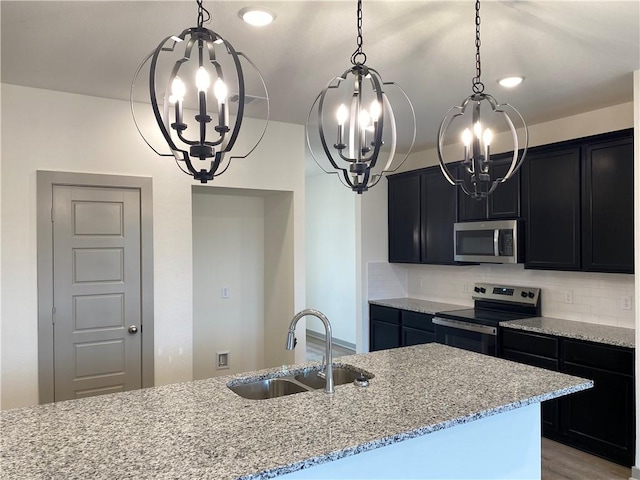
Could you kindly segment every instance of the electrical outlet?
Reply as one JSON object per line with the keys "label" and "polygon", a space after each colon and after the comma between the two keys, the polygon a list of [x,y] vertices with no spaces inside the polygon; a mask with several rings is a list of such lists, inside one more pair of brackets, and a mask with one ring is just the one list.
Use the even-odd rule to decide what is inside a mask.
{"label": "electrical outlet", "polygon": [[218,352],[216,353],[217,359],[217,369],[229,369],[230,367],[230,356],[228,351],[223,351],[225,352]]}
{"label": "electrical outlet", "polygon": [[573,296],[572,291],[566,291],[564,295],[565,295],[564,298],[565,303],[570,304],[574,303],[573,302]]}
{"label": "electrical outlet", "polygon": [[624,310],[631,310],[631,298],[627,296],[621,298],[621,303],[620,308]]}
{"label": "electrical outlet", "polygon": [[464,293],[468,293],[468,283],[467,285],[466,283],[462,285],[462,292]]}
{"label": "electrical outlet", "polygon": [[228,299],[230,296],[230,290],[228,286],[223,286],[221,290],[221,298],[226,299]]}

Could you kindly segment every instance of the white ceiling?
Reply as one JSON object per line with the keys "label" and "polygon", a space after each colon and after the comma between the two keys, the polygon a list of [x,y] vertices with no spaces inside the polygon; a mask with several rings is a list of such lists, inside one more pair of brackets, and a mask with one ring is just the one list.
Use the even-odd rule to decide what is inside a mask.
{"label": "white ceiling", "polygon": [[[500,101],[514,104],[530,124],[632,100],[632,71],[640,69],[640,1],[486,1],[482,3],[482,78],[488,92]],[[196,1],[1,1],[1,82],[127,100],[133,75],[143,57],[164,38],[196,24]],[[349,58],[356,46],[356,1],[264,0],[204,1],[204,6],[213,12],[213,21],[207,25],[245,53],[260,67],[269,90],[273,120],[303,124],[312,102],[329,80],[350,67]],[[363,28],[367,64],[380,72],[385,80],[400,84],[414,103],[418,128],[416,150],[434,146],[439,122],[451,105],[460,103],[471,91],[471,79],[475,73],[474,0],[440,1],[365,0]],[[275,23],[260,29],[243,24],[237,13],[243,6],[261,4],[278,13]],[[510,74],[522,74],[526,80],[517,90],[506,90],[496,84],[497,78]]]}

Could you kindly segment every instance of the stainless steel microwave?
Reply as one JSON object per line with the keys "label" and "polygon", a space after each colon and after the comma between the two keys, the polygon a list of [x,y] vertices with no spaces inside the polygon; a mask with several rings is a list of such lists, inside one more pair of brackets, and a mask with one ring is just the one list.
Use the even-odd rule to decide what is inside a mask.
{"label": "stainless steel microwave", "polygon": [[454,223],[454,260],[465,262],[495,263],[512,264],[521,263],[522,253],[520,246],[519,229],[519,220],[490,220],[488,221]]}

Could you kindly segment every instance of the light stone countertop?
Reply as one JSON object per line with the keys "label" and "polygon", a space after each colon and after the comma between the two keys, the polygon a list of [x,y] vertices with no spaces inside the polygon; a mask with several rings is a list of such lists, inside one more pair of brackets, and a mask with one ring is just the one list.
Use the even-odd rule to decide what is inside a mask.
{"label": "light stone countertop", "polygon": [[520,330],[588,341],[622,347],[635,348],[635,330],[630,328],[626,328],[588,323],[570,320],[559,319],[548,317],[535,317],[531,318],[505,322],[501,322],[500,326]]}
{"label": "light stone countertop", "polygon": [[245,400],[225,387],[229,381],[245,377],[262,377],[275,373],[281,375],[318,365],[312,363],[145,389],[0,412],[0,479],[67,479],[253,479],[273,477],[524,406],[589,388],[593,385],[591,381],[438,344],[429,344],[342,357],[335,363],[345,363],[374,374],[369,387],[363,388],[351,384],[336,386],[333,396],[317,390],[268,400]]}
{"label": "light stone countertop", "polygon": [[451,304],[404,297],[404,298],[381,299],[377,300],[369,300],[369,303],[372,304],[421,313],[432,314],[432,315],[440,312],[474,308],[469,306]]}

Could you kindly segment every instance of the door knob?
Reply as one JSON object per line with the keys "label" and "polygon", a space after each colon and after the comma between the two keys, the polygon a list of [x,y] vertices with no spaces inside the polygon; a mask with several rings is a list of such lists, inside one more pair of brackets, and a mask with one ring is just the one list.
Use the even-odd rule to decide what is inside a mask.
{"label": "door knob", "polygon": [[131,334],[136,334],[138,331],[138,327],[134,325],[132,325],[128,328],[128,332]]}

